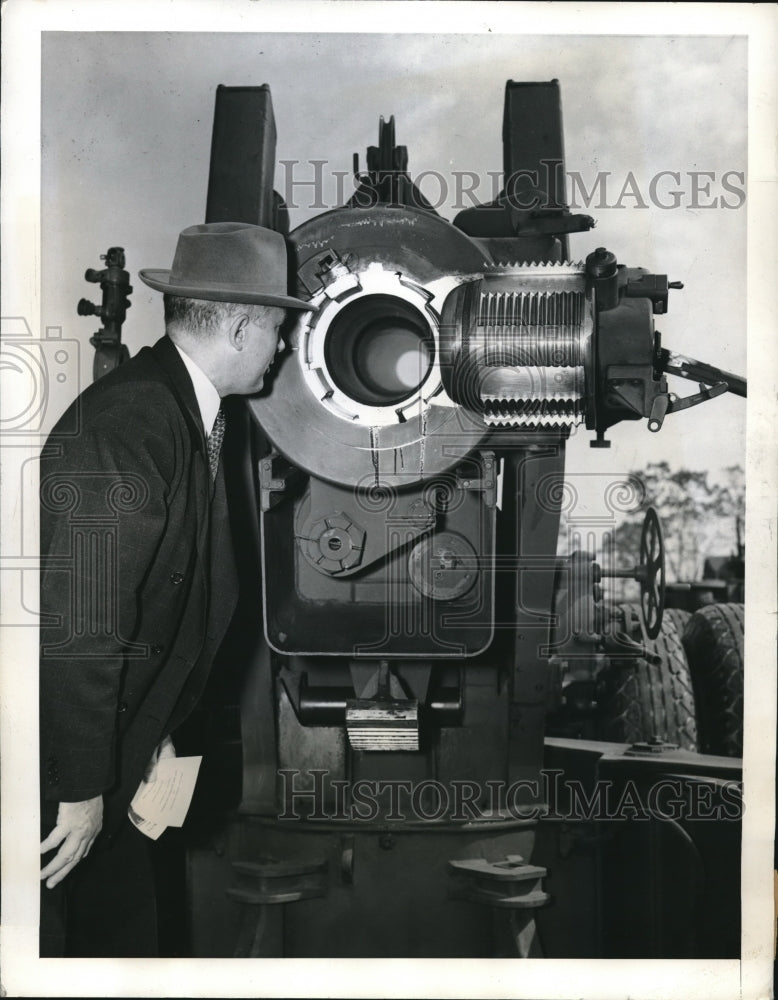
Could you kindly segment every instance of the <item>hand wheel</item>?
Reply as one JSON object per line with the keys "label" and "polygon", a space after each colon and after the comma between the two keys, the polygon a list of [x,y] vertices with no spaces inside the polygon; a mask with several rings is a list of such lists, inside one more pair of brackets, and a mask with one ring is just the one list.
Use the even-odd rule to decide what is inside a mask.
{"label": "hand wheel", "polygon": [[665,558],[663,536],[660,520],[655,507],[649,507],[643,524],[640,542],[639,565],[636,569],[636,578],[640,584],[640,603],[647,637],[654,640],[660,633],[665,603]]}

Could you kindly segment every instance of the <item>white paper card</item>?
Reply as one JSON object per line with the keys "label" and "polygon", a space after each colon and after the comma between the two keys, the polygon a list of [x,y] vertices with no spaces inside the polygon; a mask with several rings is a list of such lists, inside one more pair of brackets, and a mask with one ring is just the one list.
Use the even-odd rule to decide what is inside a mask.
{"label": "white paper card", "polygon": [[128,816],[135,826],[145,835],[155,840],[170,826],[179,827],[183,825],[190,805],[202,757],[171,757],[158,759],[155,780],[141,783],[128,809]]}

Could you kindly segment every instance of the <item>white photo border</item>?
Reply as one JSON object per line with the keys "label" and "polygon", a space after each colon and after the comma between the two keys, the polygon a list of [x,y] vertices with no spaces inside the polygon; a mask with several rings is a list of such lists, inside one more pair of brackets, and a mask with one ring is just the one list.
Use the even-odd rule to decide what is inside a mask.
{"label": "white photo border", "polygon": [[[772,5],[688,4],[405,3],[358,2],[282,3],[269,0],[166,0],[129,0],[120,4],[78,0],[13,0],[4,6],[2,78],[2,316],[40,317],[40,96],[42,31],[273,31],[364,32],[442,32],[619,35],[747,35],[749,44],[748,317],[747,571],[746,656],[749,666],[745,703],[742,960],[692,961],[456,960],[285,961],[253,960],[42,960],[37,957],[37,894],[28,891],[37,881],[37,686],[29,665],[37,661],[37,635],[22,629],[0,630],[2,713],[1,741],[3,810],[2,845],[3,908],[0,947],[3,992],[10,996],[284,996],[597,997],[761,998],[771,996],[774,923],[773,880],[775,720],[776,504],[776,379],[778,375],[778,328],[774,278],[776,254],[776,169],[774,143],[778,66],[776,9]],[[3,483],[2,517],[15,517],[19,484]],[[35,495],[35,462],[24,465],[28,495]],[[37,517],[29,511],[26,526],[33,550],[37,544]]]}

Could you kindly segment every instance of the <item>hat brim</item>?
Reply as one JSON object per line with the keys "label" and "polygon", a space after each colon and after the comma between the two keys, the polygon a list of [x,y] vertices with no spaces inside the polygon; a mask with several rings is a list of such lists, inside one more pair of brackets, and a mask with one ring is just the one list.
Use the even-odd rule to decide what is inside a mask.
{"label": "hat brim", "polygon": [[209,286],[205,285],[191,286],[170,282],[170,269],[142,269],[138,272],[142,281],[150,287],[163,293],[190,298],[222,302],[269,305],[313,311],[315,307],[305,301],[291,296],[279,295],[248,289],[239,286],[217,283]]}

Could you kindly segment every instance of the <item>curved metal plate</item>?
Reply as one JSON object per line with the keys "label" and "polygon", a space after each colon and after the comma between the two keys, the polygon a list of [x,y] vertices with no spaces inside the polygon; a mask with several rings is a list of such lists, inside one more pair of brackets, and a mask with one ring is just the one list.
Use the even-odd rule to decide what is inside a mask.
{"label": "curved metal plate", "polygon": [[[300,325],[290,336],[291,351],[278,363],[269,390],[249,400],[250,411],[277,450],[298,467],[321,479],[340,484],[365,488],[377,485],[397,487],[409,486],[445,471],[480,444],[488,430],[480,416],[450,402],[443,391],[425,400],[412,418],[399,417],[396,423],[371,422],[363,407],[358,417],[339,414],[314,393],[304,357],[305,333]],[[317,312],[300,322],[315,328],[317,317],[331,306],[334,296],[355,294],[353,278],[364,275],[370,265],[379,265],[396,280],[418,288],[419,307],[424,309],[436,338],[439,321],[439,305],[431,285],[447,277],[480,272],[488,261],[481,247],[441,218],[419,210],[381,206],[370,209],[339,209],[302,224],[290,237],[297,271],[296,293],[318,304]],[[339,267],[340,284],[327,284],[328,261]],[[431,391],[426,383],[421,392]]]}

